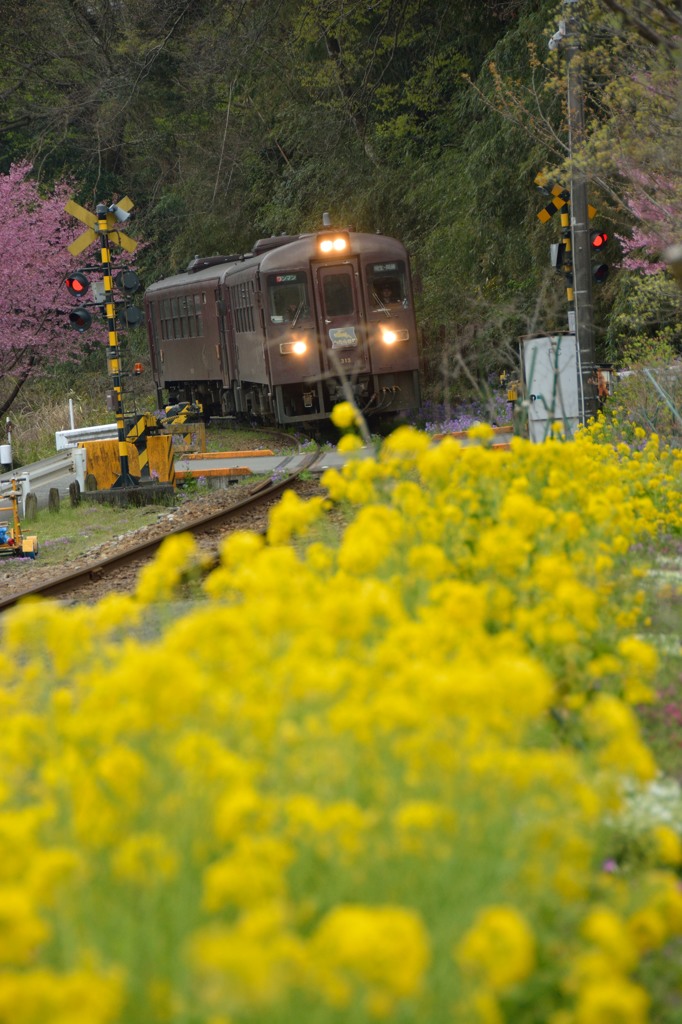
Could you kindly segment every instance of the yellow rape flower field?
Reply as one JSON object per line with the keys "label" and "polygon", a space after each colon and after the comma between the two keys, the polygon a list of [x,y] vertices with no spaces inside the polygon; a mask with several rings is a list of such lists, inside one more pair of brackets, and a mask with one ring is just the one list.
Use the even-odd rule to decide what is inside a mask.
{"label": "yellow rape flower field", "polygon": [[[439,443],[405,426],[386,439],[376,459],[353,460],[322,478],[329,498],[303,502],[290,491],[272,513],[268,536],[233,534],[203,584],[205,599],[160,610],[197,556],[189,537],[171,538],[140,577],[136,597],[112,596],[94,607],[65,608],[49,601],[23,603],[0,622],[0,1024],[448,1024],[661,1024],[648,964],[671,955],[682,934],[680,822],[658,823],[625,855],[620,818],[626,798],[646,791],[658,773],[654,757],[642,739],[634,706],[653,700],[659,657],[641,637],[645,564],[632,562],[632,545],[682,529],[682,452],[661,449],[653,436],[642,451],[603,443],[588,429],[574,443],[513,441],[509,451],[492,450],[486,429],[475,428],[476,444]],[[324,540],[323,511],[333,501],[348,509],[348,525],[339,540]],[[679,971],[664,997],[682,1021]]]}

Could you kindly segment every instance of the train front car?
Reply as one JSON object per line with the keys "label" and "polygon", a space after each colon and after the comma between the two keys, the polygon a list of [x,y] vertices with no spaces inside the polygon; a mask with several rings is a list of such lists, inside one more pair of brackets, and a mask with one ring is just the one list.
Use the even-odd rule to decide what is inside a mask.
{"label": "train front car", "polygon": [[333,406],[345,398],[343,377],[352,390],[357,405],[369,419],[402,412],[419,407],[419,367],[417,333],[408,257],[403,244],[386,236],[327,230],[272,249],[264,254],[259,267],[264,310],[264,321],[275,417],[280,424],[328,418]]}

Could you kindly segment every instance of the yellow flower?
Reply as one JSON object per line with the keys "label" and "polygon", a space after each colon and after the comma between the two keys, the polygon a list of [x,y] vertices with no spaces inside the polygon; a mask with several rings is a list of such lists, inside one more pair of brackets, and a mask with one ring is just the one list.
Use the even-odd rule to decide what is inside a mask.
{"label": "yellow flower", "polygon": [[400,426],[385,439],[381,449],[381,459],[388,457],[407,457],[420,455],[430,447],[431,441],[427,435],[409,426]]}
{"label": "yellow flower", "polygon": [[536,967],[536,946],[534,934],[524,916],[513,906],[499,905],[488,907],[479,912],[472,926],[455,949],[455,959],[464,972],[481,979],[495,991],[502,991],[526,979]]}
{"label": "yellow flower", "polygon": [[575,1011],[575,1024],[604,1024],[608,1021],[614,1024],[648,1024],[648,1011],[650,1000],[644,989],[622,978],[606,978],[600,982],[596,982],[584,988],[579,995]]}
{"label": "yellow flower", "polygon": [[202,902],[205,909],[212,912],[227,907],[248,907],[284,897],[287,889],[284,871],[293,858],[292,852],[287,845],[273,838],[260,838],[255,840],[242,836],[233,853],[209,865],[204,872],[204,893]]}
{"label": "yellow flower", "polygon": [[583,922],[582,931],[583,935],[601,949],[612,961],[617,969],[625,971],[632,969],[638,960],[636,950],[630,938],[624,921],[620,915],[607,906],[596,906],[589,913]]}
{"label": "yellow flower", "polygon": [[334,425],[341,429],[346,429],[354,425],[358,422],[358,415],[356,409],[351,403],[345,401],[334,406],[331,412],[331,419]]}
{"label": "yellow flower", "polygon": [[494,436],[494,431],[491,425],[483,422],[473,424],[467,431],[467,434],[469,438],[486,442],[491,442]]}
{"label": "yellow flower", "polygon": [[655,846],[655,856],[659,863],[664,865],[679,866],[682,862],[682,841],[677,832],[667,825],[660,824],[653,827],[651,833]]}
{"label": "yellow flower", "polygon": [[175,877],[178,869],[178,857],[170,847],[165,837],[159,833],[139,832],[126,837],[114,851],[112,857],[112,867],[115,875],[122,880],[144,886],[161,884]]}
{"label": "yellow flower", "polygon": [[288,928],[284,907],[279,903],[270,903],[244,912],[233,925],[214,925],[197,930],[190,938],[188,953],[190,966],[197,980],[200,996],[208,1011],[226,1013],[269,1006],[286,997],[295,984],[303,979],[304,945]]}
{"label": "yellow flower", "polygon": [[321,922],[312,938],[312,950],[316,965],[318,983],[324,995],[334,1004],[339,991],[348,991],[358,985],[367,988],[370,999],[381,1002],[387,1012],[398,999],[417,995],[421,989],[430,958],[430,945],[426,930],[419,915],[414,911],[398,906],[339,905],[332,909]]}
{"label": "yellow flower", "polygon": [[359,450],[363,448],[363,441],[357,434],[349,433],[340,438],[337,445],[337,450],[340,452],[350,452]]}
{"label": "yellow flower", "polygon": [[618,654],[628,661],[632,667],[640,670],[647,678],[651,678],[657,670],[659,665],[659,657],[654,647],[636,637],[628,636],[619,640],[617,647]]}
{"label": "yellow flower", "polygon": [[324,510],[325,504],[324,499],[319,497],[306,500],[301,499],[293,490],[286,490],[280,501],[271,511],[267,537],[270,544],[284,544],[292,537],[303,533],[316,521],[320,518]]}
{"label": "yellow flower", "polygon": [[667,937],[667,929],[661,913],[655,907],[645,907],[630,916],[627,921],[628,932],[638,952],[644,954],[663,945]]}
{"label": "yellow flower", "polygon": [[83,967],[62,972],[47,968],[34,968],[20,972],[3,971],[0,977],[0,1024],[63,1024],[80,1021],[90,1024],[114,1024],[121,1019],[124,991],[124,978],[121,969],[99,970],[90,967]]}
{"label": "yellow flower", "polygon": [[28,892],[20,887],[0,887],[0,965],[27,965],[33,960],[41,945],[49,938],[51,929],[38,915]]}

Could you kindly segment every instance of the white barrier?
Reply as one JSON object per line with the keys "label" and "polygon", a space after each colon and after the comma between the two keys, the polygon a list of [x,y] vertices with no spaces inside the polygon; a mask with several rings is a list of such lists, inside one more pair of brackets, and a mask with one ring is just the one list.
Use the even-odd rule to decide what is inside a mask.
{"label": "white barrier", "polygon": [[17,470],[0,475],[0,495],[5,496],[11,494],[11,481],[15,478],[21,502],[21,515],[25,516],[26,506],[26,496],[31,492],[35,493],[39,500],[39,504],[46,504],[50,488],[55,486],[65,491],[73,480],[77,480],[83,491],[85,487],[86,453],[83,448],[69,448],[56,455],[42,461],[18,468]]}

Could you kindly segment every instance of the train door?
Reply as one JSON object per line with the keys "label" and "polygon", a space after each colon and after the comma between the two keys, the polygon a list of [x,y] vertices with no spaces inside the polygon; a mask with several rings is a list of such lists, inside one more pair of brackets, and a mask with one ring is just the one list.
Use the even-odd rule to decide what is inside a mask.
{"label": "train door", "polygon": [[342,368],[354,373],[370,370],[365,335],[361,299],[354,263],[344,264],[316,266],[316,287],[321,314],[321,337],[323,358],[327,369],[336,370],[335,362],[329,355],[330,350],[334,352]]}
{"label": "train door", "polygon": [[229,387],[230,381],[230,362],[228,352],[228,345],[226,331],[225,316],[226,312],[224,300],[222,300],[220,286],[214,289],[215,308],[219,340],[217,348],[218,352],[221,372],[221,388]]}

